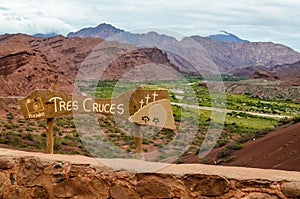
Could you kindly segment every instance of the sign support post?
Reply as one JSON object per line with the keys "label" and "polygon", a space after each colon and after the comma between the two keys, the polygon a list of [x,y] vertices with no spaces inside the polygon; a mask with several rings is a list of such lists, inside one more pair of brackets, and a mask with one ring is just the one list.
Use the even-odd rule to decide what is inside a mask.
{"label": "sign support post", "polygon": [[53,154],[54,139],[53,134],[53,130],[54,118],[47,118],[46,129],[46,153],[49,154]]}
{"label": "sign support post", "polygon": [[142,139],[141,126],[138,124],[134,123],[134,142],[136,149],[137,158],[141,160],[145,160],[144,159],[142,144]]}
{"label": "sign support post", "polygon": [[[46,154],[53,154],[54,142],[53,131],[54,121],[54,117],[52,118],[47,118],[46,127]],[[55,84],[51,84],[51,92],[55,91],[56,90],[56,86]]]}

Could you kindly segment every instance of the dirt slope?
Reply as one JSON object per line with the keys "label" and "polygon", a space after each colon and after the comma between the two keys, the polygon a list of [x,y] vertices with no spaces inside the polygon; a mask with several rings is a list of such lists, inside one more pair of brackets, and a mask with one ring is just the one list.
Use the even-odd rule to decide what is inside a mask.
{"label": "dirt slope", "polygon": [[262,138],[252,141],[245,143],[244,147],[240,150],[235,153],[236,157],[236,160],[226,165],[235,166],[242,166],[262,168],[275,169],[291,170],[300,171],[300,123],[295,124],[288,127],[276,130],[270,133],[266,136]]}

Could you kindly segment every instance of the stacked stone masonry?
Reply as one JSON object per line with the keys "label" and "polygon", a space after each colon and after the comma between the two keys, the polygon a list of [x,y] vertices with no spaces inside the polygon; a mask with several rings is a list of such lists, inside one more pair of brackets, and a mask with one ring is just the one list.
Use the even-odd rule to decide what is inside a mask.
{"label": "stacked stone masonry", "polygon": [[133,199],[146,198],[182,198],[187,199],[192,198],[207,199],[212,198],[229,199],[273,199],[300,198],[300,182],[257,180],[246,180],[228,179],[224,177],[215,175],[193,174],[188,174],[178,175],[163,173],[130,173],[126,171],[113,171],[109,169],[98,169],[88,164],[72,164],[68,162],[56,161],[42,161],[37,157],[28,156],[22,157],[0,156],[0,199],[25,199],[29,198],[38,199],[66,198],[75,199],[92,199],[119,198],[124,199],[129,198]]}

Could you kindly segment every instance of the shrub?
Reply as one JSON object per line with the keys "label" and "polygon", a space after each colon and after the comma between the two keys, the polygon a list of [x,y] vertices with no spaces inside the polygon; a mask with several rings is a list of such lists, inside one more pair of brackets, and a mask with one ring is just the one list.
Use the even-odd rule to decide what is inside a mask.
{"label": "shrub", "polygon": [[73,149],[72,154],[80,154],[82,153],[78,150],[74,150]]}
{"label": "shrub", "polygon": [[235,142],[237,144],[241,144],[253,139],[253,135],[249,134],[243,134],[245,135],[240,135],[242,136],[238,138]]}
{"label": "shrub", "polygon": [[19,142],[18,147],[23,148],[27,148],[30,147],[26,144],[24,143],[20,143]]}
{"label": "shrub", "polygon": [[3,126],[8,129],[13,129],[13,125],[8,123],[7,123]]}
{"label": "shrub", "polygon": [[198,155],[200,152],[200,148],[199,148],[193,153],[196,155]]}
{"label": "shrub", "polygon": [[11,120],[15,118],[14,117],[12,113],[8,113],[7,115],[7,119]]}
{"label": "shrub", "polygon": [[21,119],[17,119],[19,120],[16,122],[21,123],[23,123],[21,124],[25,123],[25,120]]}
{"label": "shrub", "polygon": [[54,133],[58,132],[59,134],[60,130],[59,127],[55,125],[54,124],[53,131]]}
{"label": "shrub", "polygon": [[64,139],[71,140],[73,140],[73,136],[69,134],[66,134],[64,137]]}
{"label": "shrub", "polygon": [[143,139],[142,142],[142,144],[149,144],[149,141],[147,139]]}
{"label": "shrub", "polygon": [[33,135],[31,133],[27,133],[22,137],[27,140],[33,141]]}
{"label": "shrub", "polygon": [[215,147],[221,147],[226,145],[228,141],[226,138],[221,138],[220,140],[219,138]]}
{"label": "shrub", "polygon": [[289,123],[291,121],[289,119],[285,118],[281,119],[280,120],[278,123],[279,126],[281,126]]}
{"label": "shrub", "polygon": [[31,127],[26,127],[26,131],[33,132],[31,131],[37,130],[35,128]]}
{"label": "shrub", "polygon": [[227,158],[217,160],[216,164],[220,164],[222,162],[230,162],[236,159],[236,156],[232,155],[230,156],[225,157]]}
{"label": "shrub", "polygon": [[54,144],[53,149],[57,151],[60,150],[61,150],[61,141],[59,139],[55,138],[54,139]]}
{"label": "shrub", "polygon": [[198,163],[201,164],[211,164],[212,161],[208,158],[206,157],[202,157],[204,158],[199,158],[199,159]]}
{"label": "shrub", "polygon": [[6,138],[5,139],[1,138],[0,139],[0,143],[3,144],[9,144],[10,142],[10,140]]}
{"label": "shrub", "polygon": [[39,120],[38,123],[39,128],[40,127],[44,127],[44,129],[46,125],[46,121],[44,120]]}
{"label": "shrub", "polygon": [[296,116],[298,117],[293,118],[293,122],[295,123],[300,122],[300,116]]}
{"label": "shrub", "polygon": [[237,143],[231,143],[233,144],[229,144],[229,145],[225,147],[228,149],[234,150],[238,150],[242,148],[243,148],[243,144]]}
{"label": "shrub", "polygon": [[264,136],[271,130],[267,129],[263,129],[265,130],[259,130],[254,133],[255,138],[259,138]]}
{"label": "shrub", "polygon": [[232,156],[232,155],[234,151],[235,150],[229,149],[225,147],[224,149],[218,152],[217,157],[216,155],[217,160],[223,160],[231,156]]}
{"label": "shrub", "polygon": [[185,162],[184,160],[180,159],[179,158],[176,162],[176,164],[181,164]]}

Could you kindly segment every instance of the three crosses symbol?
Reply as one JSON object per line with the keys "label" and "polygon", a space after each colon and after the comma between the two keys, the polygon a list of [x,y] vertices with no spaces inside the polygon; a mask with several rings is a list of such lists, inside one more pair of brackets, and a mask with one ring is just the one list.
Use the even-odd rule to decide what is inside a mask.
{"label": "three crosses symbol", "polygon": [[[143,98],[140,102],[140,106],[141,104],[140,108],[143,108],[144,103],[146,105],[148,105],[151,98],[148,93],[146,97],[145,96],[146,101],[143,100]],[[156,101],[156,97],[159,95],[155,92],[152,94],[153,98],[153,102]]]}
{"label": "three crosses symbol", "polygon": [[[140,106],[141,104],[140,108],[143,108],[144,103],[145,105],[149,104],[149,102],[151,98],[149,94],[147,94],[146,98],[145,96],[145,101],[142,99],[140,102]],[[149,121],[150,121],[150,118],[148,116],[144,116],[140,119],[146,123]],[[158,97],[158,95],[155,91],[153,94],[151,94],[153,97],[153,102],[156,101],[156,97]],[[154,117],[152,121],[153,122],[157,125],[159,122],[159,118]]]}

